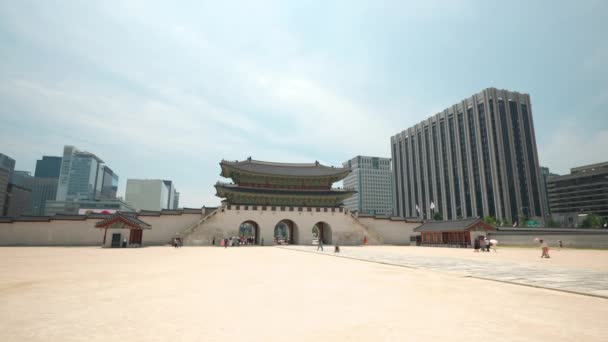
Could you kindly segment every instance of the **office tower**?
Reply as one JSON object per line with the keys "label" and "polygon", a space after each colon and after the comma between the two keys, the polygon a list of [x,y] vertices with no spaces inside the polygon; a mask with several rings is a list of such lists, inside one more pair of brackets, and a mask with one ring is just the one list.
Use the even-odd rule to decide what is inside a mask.
{"label": "office tower", "polygon": [[73,146],[65,146],[61,166],[56,199],[58,201],[92,200],[105,199],[114,199],[119,177],[113,173],[104,163],[100,158],[93,154],[85,151],[80,151]]}
{"label": "office tower", "polygon": [[47,201],[54,201],[56,197],[57,190],[58,178],[41,178],[35,177],[30,180],[26,187],[31,189],[31,202],[30,209],[27,215],[40,216],[45,215],[45,210]]}
{"label": "office tower", "polygon": [[8,186],[11,181],[15,166],[15,160],[7,155],[0,153],[0,216],[3,216],[6,212],[7,208],[8,192]]}
{"label": "office tower", "polygon": [[542,167],[541,165],[540,169],[541,185],[541,196],[542,196],[544,200],[543,201],[544,210],[546,217],[549,217],[551,212],[550,211],[547,186],[548,180],[551,177],[560,176],[557,174],[551,173],[548,167]]}
{"label": "office tower", "polygon": [[179,208],[179,204],[180,192],[178,192],[176,191],[174,195],[173,208],[173,209],[177,209]]}
{"label": "office tower", "polygon": [[11,183],[20,186],[27,188],[29,188],[29,184],[32,178],[31,172],[27,171],[15,170],[12,176]]}
{"label": "office tower", "polygon": [[604,219],[608,219],[608,162],[588,165],[572,168],[570,174],[548,178],[547,185],[550,211],[554,218],[569,225],[579,221],[578,216],[588,214],[596,214],[603,217]]}
{"label": "office tower", "polygon": [[12,158],[8,156],[1,153],[0,154],[0,168],[4,168],[8,170],[9,172],[9,180],[15,168],[15,160]]}
{"label": "office tower", "polygon": [[43,156],[41,160],[37,160],[36,165],[34,177],[38,178],[59,178],[61,168],[61,164],[62,158],[53,156]]}
{"label": "office tower", "polygon": [[4,213],[0,216],[17,217],[21,216],[28,213],[30,208],[31,202],[30,198],[31,194],[31,190],[22,186],[13,183],[9,183],[7,189],[7,195],[4,207]]}
{"label": "office tower", "polygon": [[137,210],[153,210],[158,211],[164,209],[172,209],[174,205],[175,192],[171,181],[163,180],[137,179],[128,179],[126,189],[126,203]]}
{"label": "office tower", "polygon": [[427,119],[391,137],[391,151],[394,163],[394,189],[393,194],[395,211],[400,216],[428,219],[438,212],[445,219],[450,219],[490,216],[510,222],[517,221],[519,217],[544,217],[543,199],[540,193],[540,178],[530,98],[528,94],[489,88],[462,101]]}
{"label": "office tower", "polygon": [[392,216],[393,212],[392,195],[391,191],[392,183],[391,158],[386,158],[361,156],[357,156],[343,163],[343,167],[350,168],[351,172],[343,179],[343,188],[355,190],[358,192],[344,201],[344,206],[350,210],[365,214]]}

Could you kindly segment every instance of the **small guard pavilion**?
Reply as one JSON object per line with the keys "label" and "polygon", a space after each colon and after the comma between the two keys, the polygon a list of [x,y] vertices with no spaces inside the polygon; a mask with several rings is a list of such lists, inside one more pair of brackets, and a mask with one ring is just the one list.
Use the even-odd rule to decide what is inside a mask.
{"label": "small guard pavilion", "polygon": [[[113,248],[126,247],[141,247],[142,245],[143,229],[151,229],[150,225],[138,219],[136,215],[118,212],[105,219],[96,223],[94,228],[104,229],[104,235],[102,245],[102,247],[109,247]],[[110,238],[108,238],[108,230],[110,234]]]}
{"label": "small guard pavilion", "polygon": [[473,241],[480,236],[486,236],[488,231],[495,231],[496,229],[479,218],[466,219],[449,221],[433,221],[427,222],[413,230],[421,233],[421,245],[426,246],[464,247],[471,246]]}

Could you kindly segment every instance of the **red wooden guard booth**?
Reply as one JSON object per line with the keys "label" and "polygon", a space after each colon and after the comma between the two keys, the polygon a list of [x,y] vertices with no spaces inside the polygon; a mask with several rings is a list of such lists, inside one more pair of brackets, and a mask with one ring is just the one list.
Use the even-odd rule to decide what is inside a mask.
{"label": "red wooden guard booth", "polygon": [[95,228],[104,229],[104,233],[102,245],[104,247],[111,247],[115,248],[122,247],[141,247],[143,239],[143,229],[151,229],[150,225],[138,219],[136,214],[118,212],[105,219],[96,223]]}
{"label": "red wooden guard booth", "polygon": [[479,236],[486,236],[488,231],[495,231],[496,229],[479,218],[448,221],[433,221],[427,222],[413,230],[421,233],[421,245],[426,246],[467,247],[472,245],[472,242]]}

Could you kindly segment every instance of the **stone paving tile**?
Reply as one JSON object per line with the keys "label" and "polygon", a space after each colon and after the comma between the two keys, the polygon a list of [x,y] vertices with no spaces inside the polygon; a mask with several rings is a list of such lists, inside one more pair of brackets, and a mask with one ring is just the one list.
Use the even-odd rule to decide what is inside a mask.
{"label": "stone paving tile", "polygon": [[[608,274],[594,271],[559,268],[551,268],[517,264],[510,262],[482,261],[452,258],[428,257],[405,255],[397,253],[384,252],[380,253],[362,249],[354,249],[342,252],[339,256],[362,260],[378,262],[396,265],[451,273],[506,282],[572,292],[608,298]],[[316,246],[284,246],[283,248],[316,253]],[[326,252],[317,252],[326,255],[335,255],[330,250],[332,246],[327,246]]]}

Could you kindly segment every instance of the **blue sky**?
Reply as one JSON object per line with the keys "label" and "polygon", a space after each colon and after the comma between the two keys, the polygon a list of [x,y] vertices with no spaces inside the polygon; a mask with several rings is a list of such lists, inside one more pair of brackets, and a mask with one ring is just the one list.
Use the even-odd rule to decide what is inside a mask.
{"label": "blue sky", "polygon": [[541,164],[563,174],[572,166],[608,160],[608,26],[606,1],[426,1],[161,1],[0,1],[0,151],[17,159],[17,169],[34,171],[35,161],[43,155],[61,155],[65,143],[95,153],[120,175],[119,193],[123,193],[127,178],[172,179],[181,193],[182,205],[193,207],[218,204],[213,185],[219,178],[219,160],[254,159],[290,162],[315,162],[337,165],[356,155],[390,156],[390,136],[489,86],[530,93]]}

